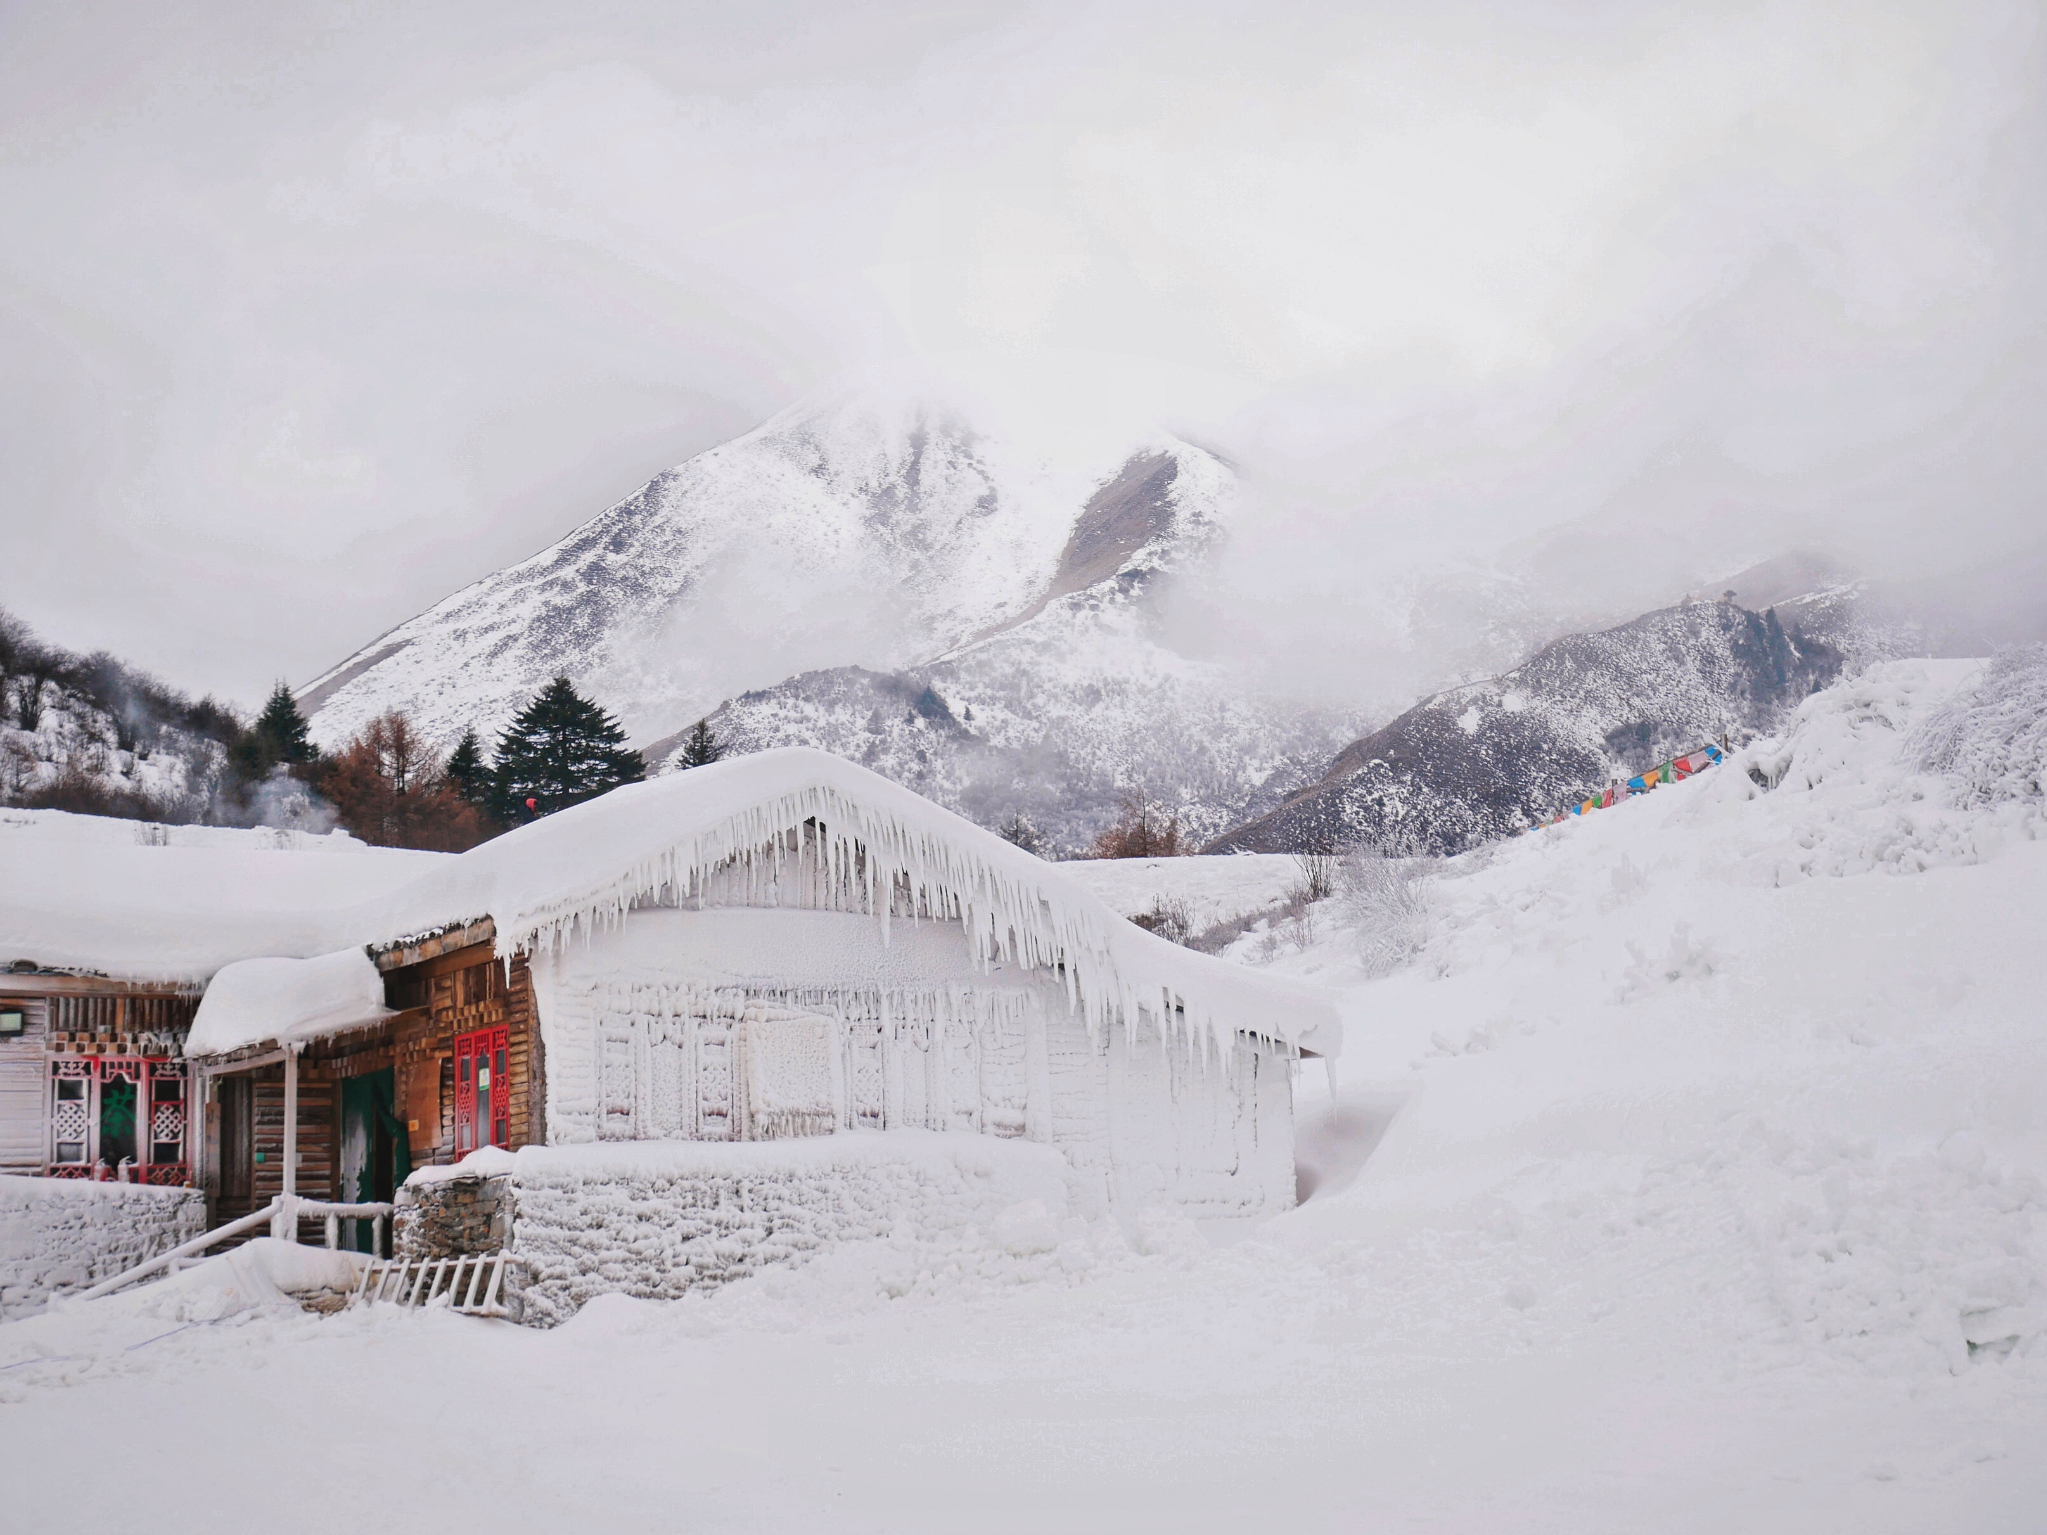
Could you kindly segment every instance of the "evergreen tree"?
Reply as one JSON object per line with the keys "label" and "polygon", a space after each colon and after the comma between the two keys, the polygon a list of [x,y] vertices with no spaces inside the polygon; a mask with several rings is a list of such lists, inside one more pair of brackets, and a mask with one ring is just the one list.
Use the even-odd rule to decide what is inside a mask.
{"label": "evergreen tree", "polygon": [[1020,811],[1015,811],[997,832],[1002,838],[1025,851],[1042,857],[1045,850],[1045,840],[1032,821]]}
{"label": "evergreen tree", "polygon": [[253,728],[260,741],[262,751],[271,763],[300,764],[311,762],[319,754],[310,741],[308,724],[287,684],[279,680]]}
{"label": "evergreen tree", "polygon": [[683,768],[692,768],[716,762],[725,755],[726,748],[709,726],[707,719],[700,719],[690,730],[684,740],[679,759]]}
{"label": "evergreen tree", "polygon": [[472,725],[465,732],[444,765],[443,772],[450,785],[462,799],[481,808],[487,805],[491,796],[491,773],[483,759],[480,739]]}
{"label": "evergreen tree", "polygon": [[556,677],[514,720],[498,741],[492,785],[492,809],[502,821],[515,824],[557,811],[645,777],[645,766],[639,753],[622,748],[626,735],[608,713],[578,694],[566,677]]}

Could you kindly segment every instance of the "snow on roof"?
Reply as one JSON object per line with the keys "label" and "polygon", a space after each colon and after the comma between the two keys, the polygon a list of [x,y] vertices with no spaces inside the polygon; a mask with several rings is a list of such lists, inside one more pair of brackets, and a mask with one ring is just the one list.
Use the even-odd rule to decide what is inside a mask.
{"label": "snow on roof", "polygon": [[616,924],[637,904],[679,904],[701,895],[714,874],[732,870],[763,882],[794,858],[786,834],[814,822],[817,855],[833,877],[888,928],[893,891],[907,890],[914,908],[961,922],[977,959],[1062,968],[1070,998],[1097,1032],[1116,1020],[1133,1027],[1140,1010],[1160,1019],[1169,1033],[1227,1048],[1241,1032],[1331,1055],[1341,1046],[1334,1002],[1317,988],[1273,977],[1174,945],[1124,921],[1074,877],[891,781],[829,753],[798,746],[752,754],[626,787],[537,821],[432,868],[414,883],[356,907],[342,923],[355,942],[384,942],[487,915],[495,921],[499,953],[552,949]]}
{"label": "snow on roof", "polygon": [[341,947],[349,938],[336,935],[335,913],[387,893],[449,859],[447,855],[373,848],[343,833],[315,836],[301,832],[209,827],[171,827],[52,811],[0,810],[0,966],[25,959],[42,969],[83,972],[127,981],[198,985],[225,964],[255,955],[313,955]]}
{"label": "snow on roof", "polygon": [[292,1042],[381,1021],[393,1012],[384,1006],[383,977],[363,948],[350,948],[310,959],[256,958],[225,965],[208,984],[186,1043],[189,1056],[218,1055],[264,1041]]}

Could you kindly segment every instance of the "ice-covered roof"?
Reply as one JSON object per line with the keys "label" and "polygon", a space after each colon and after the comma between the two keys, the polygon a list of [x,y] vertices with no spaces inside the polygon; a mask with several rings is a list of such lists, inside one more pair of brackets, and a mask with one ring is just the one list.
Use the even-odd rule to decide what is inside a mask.
{"label": "ice-covered roof", "polygon": [[52,811],[0,810],[0,966],[26,960],[44,970],[69,970],[136,982],[200,985],[224,964],[258,955],[310,956],[343,946],[335,915],[388,893],[448,859],[447,855],[373,848],[347,835],[203,827],[171,827]]}
{"label": "ice-covered roof", "polygon": [[634,905],[690,902],[718,877],[768,878],[777,860],[789,864],[788,834],[811,823],[815,858],[885,925],[904,904],[960,922],[978,958],[1062,968],[1070,996],[1096,1029],[1150,1012],[1174,1031],[1224,1047],[1241,1032],[1332,1055],[1341,1041],[1334,1003],[1319,989],[1269,976],[1171,944],[1122,919],[1073,876],[865,768],[812,748],[785,748],[744,756],[624,788],[550,816],[435,866],[407,886],[361,904],[340,923],[356,942],[379,943],[487,915],[495,922],[499,952],[551,949],[618,923]]}
{"label": "ice-covered roof", "polygon": [[[1333,1004],[1322,992],[1179,947],[1127,923],[1072,875],[863,767],[814,749],[786,747],[632,785],[535,822],[459,856],[371,849],[349,838],[171,829],[166,846],[136,823],[0,812],[0,930],[13,958],[127,979],[199,983],[238,960],[300,960],[386,942],[489,916],[502,953],[553,948],[617,924],[636,904],[688,904],[715,878],[766,879],[793,859],[788,837],[809,823],[811,856],[886,928],[907,909],[960,923],[977,960],[1061,968],[1070,997],[1097,1029],[1150,1012],[1172,1031],[1222,1047],[1244,1032],[1329,1055],[1341,1039]],[[193,1054],[351,1025],[362,1017],[323,1022],[320,1004],[275,1001],[274,1023],[256,1037],[253,1011],[236,1028],[194,1033]],[[333,1001],[343,1012],[354,1006],[345,988]]]}
{"label": "ice-covered roof", "polygon": [[345,1029],[378,1022],[392,1014],[384,1005],[383,977],[362,947],[355,947],[308,959],[267,957],[239,961],[223,967],[212,979],[203,996],[186,1043],[187,1055],[200,1056],[224,1053],[265,1041],[287,1042],[314,1038]]}

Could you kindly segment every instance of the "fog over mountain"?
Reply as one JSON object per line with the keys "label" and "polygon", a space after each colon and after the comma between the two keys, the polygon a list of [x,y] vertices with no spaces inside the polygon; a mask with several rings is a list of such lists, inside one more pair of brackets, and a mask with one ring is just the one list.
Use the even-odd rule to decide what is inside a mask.
{"label": "fog over mountain", "polygon": [[[2037,604],[2042,463],[2043,36],[2037,4],[1985,3],[1849,14],[1787,6],[923,8],[227,5],[175,15],[93,4],[12,8],[0,61],[0,191],[13,215],[0,269],[8,450],[0,459],[1,598],[57,643],[108,649],[251,704],[280,673],[301,684],[470,583],[528,558],[663,471],[887,366],[1015,383],[1019,394],[1113,393],[1118,413],[1227,463],[1238,484],[1228,558],[1178,579],[1155,619],[1174,654],[1249,670],[1257,687],[1387,719],[1425,689],[1507,668],[1557,633],[1620,620],[1794,548],[2010,633]],[[930,659],[921,608],[901,644],[809,644],[897,616],[892,595],[786,611],[787,574],[769,550],[686,640],[704,695],[825,666],[895,669]],[[1006,439],[1109,477],[1123,461],[1005,426]]]}

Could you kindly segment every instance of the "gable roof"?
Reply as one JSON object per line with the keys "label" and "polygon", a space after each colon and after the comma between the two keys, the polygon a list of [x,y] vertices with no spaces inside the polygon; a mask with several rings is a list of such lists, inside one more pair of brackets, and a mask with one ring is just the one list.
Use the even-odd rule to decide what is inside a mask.
{"label": "gable roof", "polygon": [[1162,1021],[1168,1033],[1227,1050],[1237,1034],[1251,1034],[1327,1056],[1340,1049],[1341,1031],[1333,1000],[1318,988],[1273,977],[1172,944],[1133,925],[1060,869],[876,773],[817,749],[792,747],[751,754],[626,787],[536,821],[434,867],[400,889],[336,915],[335,931],[362,945],[388,944],[488,916],[494,923],[499,954],[551,950],[617,924],[637,903],[682,904],[700,896],[721,872],[761,876],[792,857],[786,834],[806,826],[816,858],[887,928],[895,893],[907,888],[911,908],[959,921],[977,958],[1060,969],[1071,999],[1097,1032],[1117,1022],[1132,1027],[1140,1011]]}

